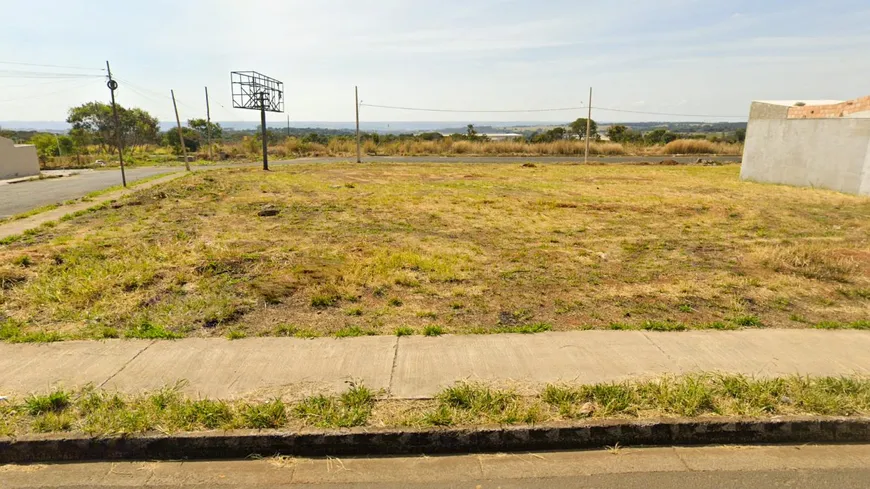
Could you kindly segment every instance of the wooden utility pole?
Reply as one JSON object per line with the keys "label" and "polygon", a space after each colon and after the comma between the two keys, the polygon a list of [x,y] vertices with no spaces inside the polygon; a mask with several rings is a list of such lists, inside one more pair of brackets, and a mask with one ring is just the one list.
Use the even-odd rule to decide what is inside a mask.
{"label": "wooden utility pole", "polygon": [[118,87],[117,82],[113,79],[108,60],[106,61],[108,77],[109,79],[107,85],[111,93],[111,98],[116,137],[116,141],[118,149],[120,167],[123,187],[126,187],[126,183],[125,170],[123,158],[123,147],[121,127],[115,99],[115,91]]}
{"label": "wooden utility pole", "polygon": [[358,88],[359,87],[355,86],[355,101],[356,123],[356,139],[357,159],[357,163],[361,163],[361,149],[360,136],[359,113],[359,107]]}
{"label": "wooden utility pole", "polygon": [[180,122],[180,118],[178,113],[176,101],[174,94],[174,90],[171,90],[171,95],[177,123],[177,129],[186,169],[187,171],[191,170],[186,149],[186,146],[184,141],[182,127]]}
{"label": "wooden utility pole", "polygon": [[290,117],[291,116],[287,115],[287,136],[289,139],[290,135]]}
{"label": "wooden utility pole", "polygon": [[590,87],[589,92],[588,112],[587,121],[585,149],[585,155],[584,162],[588,163],[590,145],[591,127],[592,93],[592,87]]}
{"label": "wooden utility pole", "polygon": [[265,92],[261,92],[260,95],[261,122],[262,134],[263,165],[263,170],[268,171],[269,170],[268,163],[268,135],[266,125]]}
{"label": "wooden utility pole", "polygon": [[212,152],[211,129],[210,116],[210,109],[208,92],[207,85],[205,88],[205,94],[207,113],[207,135],[208,153],[208,157],[211,162],[213,157]]}

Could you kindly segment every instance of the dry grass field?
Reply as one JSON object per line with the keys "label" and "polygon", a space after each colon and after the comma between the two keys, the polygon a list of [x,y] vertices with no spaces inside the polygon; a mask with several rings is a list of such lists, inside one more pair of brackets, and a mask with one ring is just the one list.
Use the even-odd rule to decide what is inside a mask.
{"label": "dry grass field", "polygon": [[298,164],[267,173],[250,169],[218,170],[193,174],[0,245],[0,338],[9,341],[46,341],[70,338],[291,335],[331,335],[531,332],[593,328],[671,330],[691,328],[734,329],[744,327],[803,328],[870,327],[870,199],[820,190],[740,182],[738,166],[638,166],[524,165],[512,164]]}

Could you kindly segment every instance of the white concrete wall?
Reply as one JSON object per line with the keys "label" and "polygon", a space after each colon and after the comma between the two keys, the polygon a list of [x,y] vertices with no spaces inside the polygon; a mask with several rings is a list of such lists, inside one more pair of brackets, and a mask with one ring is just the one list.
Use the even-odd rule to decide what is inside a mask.
{"label": "white concrete wall", "polygon": [[39,175],[40,170],[36,147],[31,145],[15,145],[11,140],[4,138],[0,138],[0,180],[7,179],[30,176]]}
{"label": "white concrete wall", "polygon": [[741,178],[754,181],[826,188],[848,193],[870,195],[870,119],[848,118],[818,119],[751,118],[748,126],[741,172]]}

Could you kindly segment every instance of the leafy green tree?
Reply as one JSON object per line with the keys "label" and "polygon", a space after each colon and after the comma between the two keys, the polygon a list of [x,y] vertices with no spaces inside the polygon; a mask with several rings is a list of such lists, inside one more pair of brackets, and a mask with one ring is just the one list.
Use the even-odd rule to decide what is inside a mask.
{"label": "leafy green tree", "polygon": [[544,132],[536,133],[531,137],[530,141],[534,143],[542,143],[551,142],[564,139],[567,133],[566,129],[562,127],[557,127]]}
{"label": "leafy green tree", "polygon": [[420,140],[427,141],[437,141],[443,139],[443,134],[436,132],[424,132],[417,136]]}
{"label": "leafy green tree", "polygon": [[[99,102],[91,102],[69,109],[67,121],[72,125],[70,135],[78,146],[93,144],[99,145],[105,150],[112,148],[117,150],[113,112],[110,105]],[[159,138],[159,124],[158,120],[145,111],[139,108],[127,109],[118,105],[118,112],[122,139],[125,145],[138,145],[158,142]]]}
{"label": "leafy green tree", "polygon": [[611,141],[616,142],[622,142],[625,138],[626,134],[629,130],[627,126],[623,125],[613,125],[608,128],[606,132],[607,136]]}
{"label": "leafy green tree", "polygon": [[473,124],[469,124],[467,125],[466,136],[470,139],[472,139],[477,136],[478,133],[475,129]]}
{"label": "leafy green tree", "polygon": [[208,140],[208,129],[210,126],[212,142],[222,140],[223,134],[223,130],[219,123],[209,122],[205,119],[200,118],[198,119],[190,119],[187,124],[189,128],[196,130],[200,135],[200,139],[204,142]]}
{"label": "leafy green tree", "polygon": [[670,141],[667,139],[673,140],[677,137],[674,135],[673,139],[668,138],[668,134],[672,134],[667,129],[663,129],[659,128],[648,132],[643,135],[643,139],[644,143],[652,145],[657,144],[665,144]]}
{"label": "leafy green tree", "polygon": [[[182,133],[184,140],[184,146],[188,152],[197,152],[201,144],[200,136],[198,132],[188,127],[182,127]],[[162,143],[165,146],[171,146],[174,150],[176,154],[182,154],[180,140],[177,128],[175,129],[170,129],[163,134]]]}
{"label": "leafy green tree", "polygon": [[38,156],[41,161],[45,162],[50,157],[71,155],[76,152],[75,144],[71,137],[64,135],[58,135],[45,133],[41,133],[32,137],[28,142],[36,147]]}
{"label": "leafy green tree", "polygon": [[110,147],[116,147],[113,135],[114,124],[112,110],[109,105],[98,102],[91,102],[69,109],[67,121],[72,125],[70,134],[79,146],[94,144],[100,145],[105,151]]}
{"label": "leafy green tree", "polygon": [[[572,122],[569,126],[572,133],[577,135],[577,137],[582,139],[586,137],[587,123],[587,118],[579,118]],[[593,139],[597,139],[598,129],[597,123],[593,120],[590,120],[590,137]]]}

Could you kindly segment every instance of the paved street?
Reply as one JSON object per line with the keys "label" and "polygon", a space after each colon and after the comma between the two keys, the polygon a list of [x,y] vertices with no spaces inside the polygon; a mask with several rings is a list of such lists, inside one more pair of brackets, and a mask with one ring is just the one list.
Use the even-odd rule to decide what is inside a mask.
{"label": "paved street", "polygon": [[430,398],[442,388],[466,379],[538,390],[543,384],[562,381],[588,383],[696,372],[722,372],[760,376],[806,375],[831,376],[870,373],[870,331],[775,330],[699,331],[668,333],[629,331],[592,331],[558,332],[529,335],[463,335],[432,338],[419,336],[399,338],[388,336],[339,339],[253,338],[232,341],[219,339],[73,341],[47,344],[0,344],[0,395],[22,395],[60,385],[69,389],[89,384],[128,393],[139,393],[186,381],[185,392],[214,398],[261,397],[296,397],[314,392],[337,392],[345,390],[347,381],[356,380],[396,398]]}
{"label": "paved street", "polygon": [[[77,175],[59,178],[32,181],[13,184],[0,184],[0,219],[28,211],[35,208],[79,198],[89,193],[121,184],[120,170],[96,170],[83,172]],[[128,183],[155,175],[178,171],[180,168],[158,167],[141,167],[127,170],[126,174]]]}
{"label": "paved street", "polygon": [[501,489],[518,488],[567,489],[719,489],[788,487],[794,489],[865,489],[870,479],[870,447],[863,445],[777,446],[621,449],[596,451],[474,455],[439,457],[343,458],[309,459],[271,457],[241,461],[181,462],[133,462],[0,466],[0,488],[9,489],[62,488],[66,489],[148,487],[156,488],[231,487],[257,489],[264,488],[426,489],[435,488]]}
{"label": "paved street", "polygon": [[[43,206],[79,198],[91,192],[120,184],[120,173],[118,169],[108,170],[86,171],[74,176],[9,184],[0,183],[0,219]],[[570,157],[441,157],[437,156],[419,157],[370,157],[366,156],[363,162],[380,162],[411,163],[424,162],[457,163],[469,162],[480,163],[507,163],[530,162],[539,163],[582,162],[584,158]],[[628,163],[642,161],[656,162],[665,159],[674,159],[682,163],[694,163],[699,157],[654,157],[618,157],[590,158],[595,163]],[[127,182],[134,182],[139,179],[163,173],[183,171],[183,166],[171,167],[139,167],[127,170]],[[269,165],[278,166],[299,163],[329,163],[354,161],[354,158],[303,158],[292,160],[272,161]],[[222,168],[241,167],[260,167],[262,162],[222,164],[211,166],[193,166],[194,171]],[[725,162],[739,162],[741,157],[703,157]]]}

